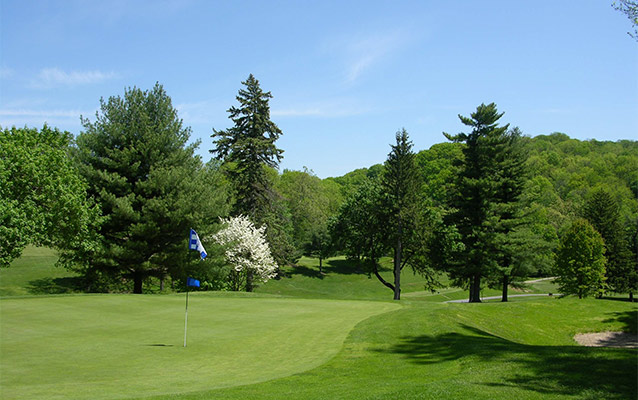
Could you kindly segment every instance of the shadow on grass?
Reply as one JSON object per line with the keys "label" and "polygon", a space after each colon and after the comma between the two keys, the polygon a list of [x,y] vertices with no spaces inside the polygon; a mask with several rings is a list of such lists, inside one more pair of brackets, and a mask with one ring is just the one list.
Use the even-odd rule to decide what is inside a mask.
{"label": "shadow on grass", "polygon": [[600,298],[603,300],[607,300],[625,302],[630,302],[630,300],[628,296],[627,297],[609,296],[604,296]]}
{"label": "shadow on grass", "polygon": [[322,279],[324,278],[324,274],[319,273],[318,268],[316,269],[300,265],[292,266],[291,270],[287,271],[286,277],[291,277],[295,275],[300,275],[311,278],[315,278]]}
{"label": "shadow on grass", "polygon": [[82,277],[63,277],[61,278],[45,278],[33,280],[28,283],[27,289],[29,293],[38,295],[45,294],[62,294],[82,291]]}
{"label": "shadow on grass", "polygon": [[637,394],[636,378],[638,371],[636,360],[638,352],[630,349],[598,348],[571,346],[536,346],[520,344],[506,340],[470,326],[461,325],[467,333],[448,333],[432,336],[428,335],[404,337],[401,342],[390,349],[380,351],[400,354],[417,364],[433,364],[466,358],[468,367],[471,363],[473,368],[482,368],[485,362],[508,364],[507,370],[500,375],[495,375],[493,366],[487,366],[482,384],[489,386],[517,387],[543,394],[554,394],[582,396],[589,398],[625,399],[636,398]]}
{"label": "shadow on grass", "polygon": [[[324,270],[326,273],[330,273],[346,275],[359,274],[365,274],[370,275],[372,272],[372,268],[364,263],[353,260],[348,260],[338,259],[336,260],[329,260],[325,263]],[[379,265],[379,271],[386,271],[390,269]]]}
{"label": "shadow on grass", "polygon": [[[357,275],[357,274],[370,276],[372,272],[370,268],[366,265],[357,261],[338,259],[336,260],[324,260],[322,269],[323,273],[320,273],[318,264],[311,267],[300,265],[294,266],[283,275],[283,277],[291,277],[295,275],[300,275],[311,278],[324,279],[325,276],[329,274],[350,275]],[[390,269],[380,266],[379,271],[386,271]]]}
{"label": "shadow on grass", "polygon": [[626,311],[622,312],[616,312],[606,314],[613,316],[611,317],[602,322],[608,323],[612,322],[619,322],[623,324],[623,331],[635,334],[638,333],[638,311]]}

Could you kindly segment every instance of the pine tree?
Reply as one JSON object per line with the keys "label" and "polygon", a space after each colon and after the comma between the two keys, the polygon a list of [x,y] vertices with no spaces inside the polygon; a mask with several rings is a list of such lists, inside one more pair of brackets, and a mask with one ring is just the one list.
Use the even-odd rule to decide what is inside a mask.
{"label": "pine tree", "polygon": [[[225,214],[227,201],[224,191],[217,191],[213,183],[205,181],[201,159],[193,155],[198,143],[187,145],[191,128],[184,127],[163,87],[158,82],[152,90],[145,91],[135,88],[126,90],[123,97],[110,97],[107,101],[101,100],[101,108],[94,122],[82,118],[85,131],[78,136],[75,158],[81,173],[88,183],[88,194],[95,199],[105,219],[98,232],[99,244],[93,252],[85,254],[81,264],[81,272],[94,278],[103,277],[112,281],[132,280],[134,293],[142,293],[144,280],[153,276],[162,279],[171,269],[183,267],[176,263],[186,252],[187,237],[190,227],[207,227],[217,222],[218,217]],[[200,229],[200,234],[207,234],[206,229]]]}
{"label": "pine tree", "polygon": [[457,227],[464,249],[455,253],[454,258],[448,262],[447,269],[457,285],[469,284],[470,294],[469,302],[480,302],[481,278],[488,276],[494,272],[499,264],[499,254],[494,251],[497,239],[497,229],[498,217],[494,211],[495,204],[499,202],[499,195],[504,195],[502,182],[500,182],[498,161],[507,143],[507,132],[509,125],[499,126],[498,122],[504,113],[498,113],[495,103],[489,105],[481,104],[469,118],[458,115],[462,123],[472,128],[471,134],[461,133],[454,136],[444,133],[449,140],[465,144],[463,151],[464,158],[461,162],[460,171],[457,178],[456,191],[452,200],[452,207],[454,211],[447,220]]}

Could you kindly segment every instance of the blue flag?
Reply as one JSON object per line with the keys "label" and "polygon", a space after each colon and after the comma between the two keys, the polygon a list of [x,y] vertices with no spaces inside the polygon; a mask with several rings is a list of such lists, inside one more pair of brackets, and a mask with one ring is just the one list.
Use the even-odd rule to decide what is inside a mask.
{"label": "blue flag", "polygon": [[187,286],[192,287],[200,287],[200,281],[193,278],[188,277],[187,280]]}
{"label": "blue flag", "polygon": [[190,231],[190,235],[189,248],[193,250],[199,251],[202,261],[207,255],[207,254],[196,232],[192,229]]}

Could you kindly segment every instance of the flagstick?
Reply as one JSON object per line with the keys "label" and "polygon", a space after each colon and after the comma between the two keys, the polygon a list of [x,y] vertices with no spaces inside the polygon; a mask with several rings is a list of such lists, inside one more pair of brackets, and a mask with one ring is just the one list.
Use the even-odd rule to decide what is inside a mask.
{"label": "flagstick", "polygon": [[185,322],[184,341],[184,346],[182,347],[186,347],[187,336],[187,332],[188,308],[188,297],[189,293],[188,288],[188,284],[187,287],[186,303],[185,316]]}

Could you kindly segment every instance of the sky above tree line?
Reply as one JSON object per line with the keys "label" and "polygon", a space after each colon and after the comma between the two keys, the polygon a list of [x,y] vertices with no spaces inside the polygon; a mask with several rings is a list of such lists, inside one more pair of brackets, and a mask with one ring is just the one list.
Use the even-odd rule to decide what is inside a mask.
{"label": "sky above tree line", "polygon": [[262,89],[272,92],[271,118],[284,132],[277,145],[285,151],[281,169],[311,168],[320,177],[337,176],[384,161],[398,129],[406,128],[417,152],[446,140],[441,132],[468,132],[456,115],[469,115],[481,103],[495,102],[505,114],[501,121],[518,127],[529,136],[562,132],[579,139],[616,140],[638,138],[638,43],[625,33],[632,29],[629,20],[604,0],[474,1],[208,1],[204,0],[22,1],[0,0],[0,126],[41,127],[44,122],[77,135],[81,131],[80,114],[93,120],[101,97],[122,96],[126,87],[152,88],[156,81],[164,85],[186,126],[192,127],[192,140],[201,140],[199,152],[205,161],[210,158],[212,128],[223,129],[231,126],[226,109],[236,104],[235,95],[251,72],[260,82]]}

